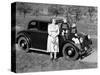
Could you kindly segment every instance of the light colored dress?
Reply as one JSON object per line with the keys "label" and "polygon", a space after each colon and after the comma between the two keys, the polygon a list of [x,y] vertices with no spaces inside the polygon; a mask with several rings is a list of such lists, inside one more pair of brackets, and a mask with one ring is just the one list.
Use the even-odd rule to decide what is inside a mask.
{"label": "light colored dress", "polygon": [[59,52],[59,42],[58,38],[59,32],[59,26],[57,25],[49,24],[48,27],[48,35],[47,48],[47,52]]}

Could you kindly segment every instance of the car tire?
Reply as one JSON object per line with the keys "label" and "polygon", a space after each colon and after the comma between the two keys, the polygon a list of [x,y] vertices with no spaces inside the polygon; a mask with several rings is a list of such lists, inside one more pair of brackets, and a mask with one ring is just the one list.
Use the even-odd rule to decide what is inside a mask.
{"label": "car tire", "polygon": [[74,45],[73,45],[69,43],[65,44],[63,47],[63,51],[62,49],[64,59],[67,60],[74,61],[78,59],[79,55],[77,50]]}
{"label": "car tire", "polygon": [[26,52],[30,51],[29,50],[29,42],[27,37],[22,36],[18,38],[18,47],[22,50]]}

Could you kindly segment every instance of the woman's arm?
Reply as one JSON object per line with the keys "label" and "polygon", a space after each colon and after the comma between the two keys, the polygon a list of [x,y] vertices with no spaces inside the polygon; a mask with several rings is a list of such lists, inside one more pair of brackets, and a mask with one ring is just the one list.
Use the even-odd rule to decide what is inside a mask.
{"label": "woman's arm", "polygon": [[55,35],[59,35],[59,26],[57,26],[57,34]]}
{"label": "woman's arm", "polygon": [[48,26],[48,34],[51,35],[52,35],[50,24]]}

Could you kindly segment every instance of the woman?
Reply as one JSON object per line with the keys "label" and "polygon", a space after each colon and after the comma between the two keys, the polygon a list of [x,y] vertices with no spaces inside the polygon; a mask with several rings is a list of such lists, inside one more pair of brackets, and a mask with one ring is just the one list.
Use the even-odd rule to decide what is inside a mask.
{"label": "woman", "polygon": [[[51,60],[56,59],[58,58],[55,56],[57,56],[57,52],[59,52],[59,43],[58,39],[59,31],[59,27],[56,23],[56,20],[54,19],[52,19],[52,23],[48,25],[48,38],[47,47],[47,51],[50,52],[50,56]],[[54,56],[53,57],[53,55],[54,55]]]}

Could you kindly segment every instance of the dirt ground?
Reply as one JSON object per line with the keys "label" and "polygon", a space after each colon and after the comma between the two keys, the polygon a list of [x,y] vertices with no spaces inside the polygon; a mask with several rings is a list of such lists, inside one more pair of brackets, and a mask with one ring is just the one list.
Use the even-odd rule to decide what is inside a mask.
{"label": "dirt ground", "polygon": [[33,51],[26,53],[25,52],[18,49],[18,48],[17,46],[16,57],[16,72],[20,73],[27,72],[33,72],[48,71],[52,71],[65,70],[82,69],[97,68],[97,60],[96,56],[97,58],[96,54],[97,56],[96,52],[95,52],[89,56],[82,60],[74,61],[68,61],[66,60],[62,57],[59,58],[58,61],[54,61],[52,62],[49,57],[49,54],[41,54],[33,52]]}

